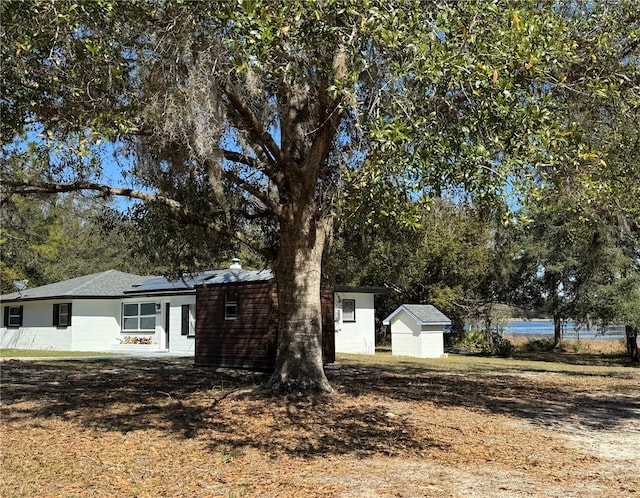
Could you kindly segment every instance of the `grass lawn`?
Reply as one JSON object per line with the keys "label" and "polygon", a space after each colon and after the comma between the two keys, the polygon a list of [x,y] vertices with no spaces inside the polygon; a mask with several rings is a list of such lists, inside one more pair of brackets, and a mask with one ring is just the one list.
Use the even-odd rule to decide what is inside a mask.
{"label": "grass lawn", "polygon": [[119,353],[101,352],[65,351],[43,350],[8,349],[0,349],[0,358],[24,358],[69,357],[103,356],[116,355]]}
{"label": "grass lawn", "polygon": [[419,360],[382,354],[374,356],[338,355],[337,362],[326,369],[336,393],[321,397],[291,396],[271,397],[260,388],[265,376],[248,372],[197,370],[190,359],[137,359],[123,358],[5,361],[1,364],[2,402],[0,496],[93,496],[348,497],[483,496],[492,497],[605,496],[633,496],[640,488],[640,370],[629,366],[621,356],[600,355],[598,365],[585,365],[590,356],[577,353],[557,354],[542,361],[452,355],[436,360]]}

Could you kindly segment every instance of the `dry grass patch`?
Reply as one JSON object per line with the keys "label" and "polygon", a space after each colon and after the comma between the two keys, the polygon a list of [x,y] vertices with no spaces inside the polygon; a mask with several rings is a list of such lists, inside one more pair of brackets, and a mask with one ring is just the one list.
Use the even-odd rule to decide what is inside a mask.
{"label": "dry grass patch", "polygon": [[2,496],[372,496],[626,496],[640,487],[637,443],[640,412],[639,371],[631,368],[575,365],[453,356],[429,361],[378,355],[371,357],[342,356],[326,370],[337,393],[317,398],[301,396],[271,397],[260,388],[265,377],[247,372],[196,370],[186,358],[173,361],[120,359],[4,362],[2,366]]}
{"label": "dry grass patch", "polygon": [[106,352],[74,351],[41,350],[22,349],[0,349],[0,358],[41,358],[64,357],[116,356],[120,353]]}

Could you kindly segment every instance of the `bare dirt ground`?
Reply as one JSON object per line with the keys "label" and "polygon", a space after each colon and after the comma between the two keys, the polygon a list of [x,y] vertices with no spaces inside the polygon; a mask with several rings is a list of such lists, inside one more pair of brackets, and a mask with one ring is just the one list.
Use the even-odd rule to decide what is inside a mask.
{"label": "bare dirt ground", "polygon": [[193,368],[189,359],[82,359],[23,361],[13,360],[1,362],[2,403],[0,496],[274,497],[601,497],[640,496],[640,370],[599,359],[600,366],[580,366],[579,356],[558,356],[551,362],[455,357],[418,361],[378,355],[373,360],[344,355],[326,369],[337,393],[319,398],[301,396],[271,397],[260,388],[263,376],[246,372],[214,371]]}

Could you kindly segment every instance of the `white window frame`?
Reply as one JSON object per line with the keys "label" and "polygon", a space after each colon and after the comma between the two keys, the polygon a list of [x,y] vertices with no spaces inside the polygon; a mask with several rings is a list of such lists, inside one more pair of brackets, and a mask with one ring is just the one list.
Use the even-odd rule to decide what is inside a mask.
{"label": "white window frame", "polygon": [[[342,299],[342,322],[356,322],[356,299]],[[348,302],[352,304],[352,311],[345,310],[345,306]]]}
{"label": "white window frame", "polygon": [[[7,328],[17,328],[21,327],[23,314],[23,308],[20,306],[8,306],[9,309],[7,321]],[[12,319],[17,319],[13,324]]]}
{"label": "white window frame", "polygon": [[59,325],[62,326],[68,326],[69,324],[69,304],[67,303],[61,303],[58,309],[58,315]]}
{"label": "white window frame", "polygon": [[236,291],[231,292],[225,292],[225,301],[224,306],[225,316],[225,320],[235,320],[238,315],[238,295]]}
{"label": "white window frame", "polygon": [[[185,304],[181,306],[181,335],[189,338],[195,337],[195,319],[194,312],[195,304]],[[188,309],[188,313],[187,317],[184,316],[185,310]],[[187,322],[185,325],[185,317]]]}
{"label": "white window frame", "polygon": [[57,304],[54,304],[54,313],[58,316],[54,318],[54,322],[55,326],[63,328],[71,326],[71,303],[61,303]]}
{"label": "white window frame", "polygon": [[[148,301],[142,301],[138,302],[123,302],[121,312],[121,329],[123,333],[135,333],[139,332],[154,333],[157,325],[157,306],[156,302]],[[154,324],[153,328],[141,328],[142,319],[150,319],[152,316],[154,320]],[[126,307],[130,307],[132,306],[136,306],[136,314],[131,314],[125,315],[125,311]],[[126,321],[136,319],[137,328],[128,328]],[[153,312],[149,312],[142,314],[142,309],[145,305],[148,307],[152,307]]]}

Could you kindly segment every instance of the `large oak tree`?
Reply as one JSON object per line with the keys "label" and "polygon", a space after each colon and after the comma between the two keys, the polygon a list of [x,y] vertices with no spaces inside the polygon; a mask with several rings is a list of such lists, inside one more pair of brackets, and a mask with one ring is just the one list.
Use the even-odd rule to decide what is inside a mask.
{"label": "large oak tree", "polygon": [[[554,96],[586,78],[600,84],[588,71],[595,61],[577,50],[572,19],[552,1],[411,1],[267,0],[179,2],[35,0],[2,2],[2,35],[3,187],[5,195],[81,190],[140,199],[155,218],[195,228],[180,235],[234,239],[262,254],[272,264],[277,279],[280,314],[277,360],[272,385],[278,389],[330,390],[321,361],[320,291],[323,253],[335,223],[349,209],[394,223],[410,224],[398,201],[423,194],[438,195],[443,189],[459,187],[481,202],[516,188],[520,180],[532,179],[539,168],[560,162],[567,145],[578,139],[570,125],[557,118]],[[19,136],[50,152],[46,168],[9,168],[8,156],[20,149]],[[122,183],[104,181],[105,165],[119,164],[126,174]],[[589,17],[599,15],[598,2],[586,2]]]}

